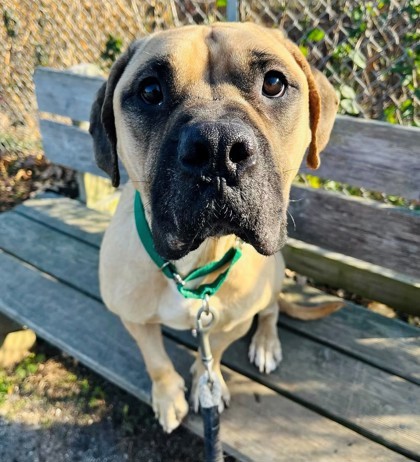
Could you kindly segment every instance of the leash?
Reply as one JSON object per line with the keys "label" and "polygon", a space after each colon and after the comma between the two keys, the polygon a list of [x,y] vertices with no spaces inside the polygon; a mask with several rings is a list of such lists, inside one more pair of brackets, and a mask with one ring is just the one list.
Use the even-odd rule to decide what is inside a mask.
{"label": "leash", "polygon": [[[202,306],[198,312],[196,318],[196,328],[192,334],[198,335],[200,356],[206,372],[200,376],[198,383],[200,408],[203,421],[205,450],[205,462],[223,462],[223,451],[221,441],[219,435],[220,426],[219,411],[219,404],[222,400],[221,385],[215,376],[212,369],[213,361],[209,340],[209,336],[211,328],[217,321],[217,313],[209,304],[209,298],[207,295],[203,300]],[[208,318],[206,323],[202,322],[204,317]]]}
{"label": "leash", "polygon": [[[202,305],[196,316],[196,325],[192,335],[198,336],[200,357],[206,371],[198,380],[200,408],[203,420],[205,445],[205,462],[223,462],[223,456],[222,445],[219,436],[220,424],[218,408],[222,398],[221,393],[221,385],[212,371],[213,359],[209,339],[210,330],[217,322],[217,314],[209,303],[209,298],[219,290],[226,279],[233,265],[238,261],[242,254],[239,240],[237,245],[228,250],[220,260],[211,262],[195,269],[183,277],[177,272],[174,264],[162,258],[155,250],[151,231],[147,222],[140,194],[136,189],[134,201],[134,211],[136,230],[144,247],[153,261],[168,278],[174,280],[178,291],[186,298],[202,299]],[[185,284],[198,278],[206,276],[222,268],[227,265],[227,269],[221,273],[210,283],[202,284],[195,288],[187,288]]]}

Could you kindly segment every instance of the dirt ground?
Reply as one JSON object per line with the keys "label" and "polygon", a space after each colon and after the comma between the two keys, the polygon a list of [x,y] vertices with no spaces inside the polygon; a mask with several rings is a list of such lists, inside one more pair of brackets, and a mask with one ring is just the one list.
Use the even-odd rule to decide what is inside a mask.
{"label": "dirt ground", "polygon": [[192,462],[203,460],[203,445],[201,439],[181,427],[168,436],[161,429],[149,407],[111,384],[39,339],[33,352],[17,366],[6,371],[0,371],[0,462],[165,462]]}

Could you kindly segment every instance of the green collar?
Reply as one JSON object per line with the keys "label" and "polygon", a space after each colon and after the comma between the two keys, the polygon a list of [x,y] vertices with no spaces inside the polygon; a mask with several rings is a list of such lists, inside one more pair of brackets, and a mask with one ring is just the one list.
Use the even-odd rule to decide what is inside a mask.
{"label": "green collar", "polygon": [[[207,296],[212,296],[218,291],[227,277],[233,265],[238,261],[242,254],[241,250],[239,246],[230,248],[221,259],[207,264],[193,270],[186,276],[182,277],[177,273],[174,265],[170,262],[163,259],[156,251],[154,247],[152,235],[146,219],[144,209],[139,192],[135,191],[134,212],[136,228],[141,242],[151,258],[167,277],[175,280],[179,292],[186,298],[190,298],[203,299]],[[228,264],[228,268],[217,276],[211,283],[201,285],[193,289],[186,288],[185,283],[201,277],[206,276]]]}

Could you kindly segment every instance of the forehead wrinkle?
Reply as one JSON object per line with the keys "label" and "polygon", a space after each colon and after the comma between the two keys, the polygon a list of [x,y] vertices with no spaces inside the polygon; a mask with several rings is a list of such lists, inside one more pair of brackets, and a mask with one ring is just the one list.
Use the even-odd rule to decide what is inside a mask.
{"label": "forehead wrinkle", "polygon": [[212,26],[213,31],[212,36],[219,45],[219,52],[214,56],[222,55],[231,56],[228,61],[240,68],[247,70],[251,64],[259,59],[266,59],[273,64],[300,76],[299,78],[304,77],[299,65],[284,45],[286,38],[281,31],[268,29],[252,23],[241,24],[217,23]]}
{"label": "forehead wrinkle", "polygon": [[174,69],[174,78],[179,88],[189,88],[199,82],[207,81],[208,63],[208,49],[205,42],[205,38],[210,28],[204,27],[197,27],[193,33],[174,44],[170,54],[172,65]]}
{"label": "forehead wrinkle", "polygon": [[211,92],[211,87],[208,80],[208,75],[209,69],[207,52],[203,48],[199,46],[199,52],[194,56],[193,50],[188,50],[188,53],[180,55],[177,51],[171,55],[171,63],[173,71],[173,81],[176,92],[188,100],[196,100],[203,99],[208,100],[212,99]]}
{"label": "forehead wrinkle", "polygon": [[230,78],[232,71],[239,68],[245,70],[246,66],[244,58],[244,54],[241,48],[234,48],[225,33],[221,32],[219,27],[213,26],[210,33],[206,38],[206,43],[208,50],[208,82],[211,87],[212,97],[214,100],[223,99],[231,92],[225,90],[233,90],[233,86],[230,82]]}

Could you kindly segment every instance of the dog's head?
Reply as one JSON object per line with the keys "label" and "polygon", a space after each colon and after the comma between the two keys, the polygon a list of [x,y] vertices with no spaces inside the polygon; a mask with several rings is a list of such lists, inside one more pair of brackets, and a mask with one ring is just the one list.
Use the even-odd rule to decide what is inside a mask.
{"label": "dog's head", "polygon": [[109,174],[115,186],[119,184],[118,155],[126,168],[131,181],[140,192],[151,219],[151,227],[156,249],[166,259],[178,259],[197,247],[208,237],[235,234],[252,245],[260,254],[271,255],[281,248],[286,238],[286,211],[291,183],[308,147],[307,164],[316,169],[319,164],[319,153],[327,144],[337,108],[337,100],[334,90],[323,75],[311,68],[297,47],[285,38],[281,32],[250,24],[222,23],[209,26],[192,26],[157,33],[134,42],[113,67],[108,80],[99,91],[91,113],[91,132],[94,139],[96,160],[99,166]]}

